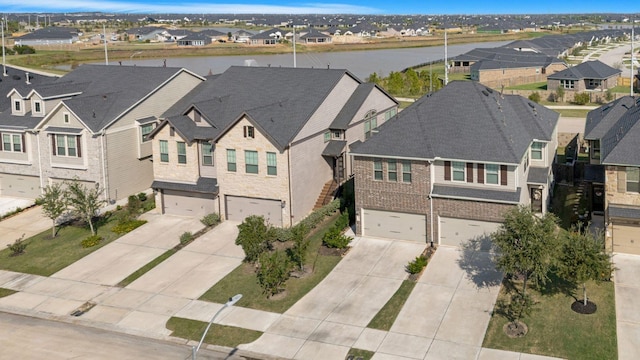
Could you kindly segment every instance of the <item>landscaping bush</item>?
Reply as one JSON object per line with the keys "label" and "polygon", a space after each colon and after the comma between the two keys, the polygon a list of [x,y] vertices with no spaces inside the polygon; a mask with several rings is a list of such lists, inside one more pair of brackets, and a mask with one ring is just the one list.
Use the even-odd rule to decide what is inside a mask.
{"label": "landscaping bush", "polygon": [[156,206],[154,197],[150,197],[145,201],[143,203],[143,212],[147,212],[155,208]]}
{"label": "landscaping bush", "polygon": [[334,213],[339,209],[340,205],[340,200],[336,199],[321,208],[316,210],[299,223],[302,224],[309,230],[313,229],[328,216]]}
{"label": "landscaping bush", "polygon": [[200,220],[202,224],[209,227],[214,226],[220,223],[220,218],[219,214],[215,213],[211,213],[206,215]]}
{"label": "landscaping bush", "polygon": [[574,103],[578,105],[583,105],[587,104],[590,100],[589,94],[587,93],[576,93],[574,97]]}
{"label": "landscaping bush", "polygon": [[135,195],[130,195],[128,198],[127,206],[127,210],[131,218],[136,218],[140,213],[142,208],[142,204],[140,199]]}
{"label": "landscaping bush", "polygon": [[421,255],[417,257],[414,260],[410,261],[406,267],[406,271],[411,274],[417,274],[421,272],[427,264],[428,260],[423,256]]}
{"label": "landscaping bush", "polygon": [[528,99],[536,103],[539,103],[541,99],[540,93],[536,92],[533,92],[533,93],[529,95]]}
{"label": "landscaping bush", "polygon": [[240,245],[245,253],[245,261],[248,262],[255,263],[262,253],[270,249],[275,238],[275,232],[271,226],[267,224],[263,216],[252,215],[248,217],[238,226],[239,230],[238,236],[235,242],[236,245]]}
{"label": "landscaping bush", "polygon": [[272,253],[262,253],[259,258],[260,265],[256,274],[258,282],[267,296],[270,297],[280,292],[282,286],[290,276],[291,263],[284,251],[276,251]]}
{"label": "landscaping bush", "polygon": [[142,192],[140,192],[137,196],[140,202],[143,202],[147,200],[147,198],[148,198],[146,193]]}
{"label": "landscaping bush", "polygon": [[148,222],[145,220],[127,220],[129,221],[124,221],[120,222],[120,221],[112,228],[112,232],[117,233],[115,234],[121,235],[125,234],[143,225]]}
{"label": "landscaping bush", "polygon": [[291,260],[301,271],[303,271],[307,256],[307,250],[310,244],[310,240],[307,236],[308,232],[309,232],[304,225],[300,225],[292,228],[290,232],[292,239],[294,243],[293,247],[288,250]]}
{"label": "landscaping bush", "polygon": [[17,256],[23,254],[28,244],[24,241],[23,240],[25,235],[23,234],[20,238],[16,239],[13,244],[7,244],[7,246],[11,252],[10,256]]}
{"label": "landscaping bush", "polygon": [[180,235],[180,244],[185,245],[191,242],[194,238],[193,234],[190,232],[184,232],[184,233]]}
{"label": "landscaping bush", "polygon": [[333,227],[326,232],[323,236],[323,244],[327,247],[332,248],[343,249],[347,247],[352,238],[345,235],[341,232],[349,225],[349,215],[348,211],[346,211],[340,215]]}
{"label": "landscaping bush", "polygon": [[81,246],[84,248],[89,248],[97,245],[101,242],[102,238],[101,236],[97,235],[93,235],[88,237],[81,241]]}
{"label": "landscaping bush", "polygon": [[285,242],[289,241],[293,239],[292,228],[273,228],[275,240],[281,242]]}

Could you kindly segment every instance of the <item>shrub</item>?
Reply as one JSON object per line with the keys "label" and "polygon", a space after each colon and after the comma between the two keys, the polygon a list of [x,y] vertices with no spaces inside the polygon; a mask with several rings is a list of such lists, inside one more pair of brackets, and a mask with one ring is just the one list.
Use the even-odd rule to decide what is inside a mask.
{"label": "shrub", "polygon": [[611,101],[614,99],[614,95],[612,90],[610,89],[608,89],[605,93],[605,97],[606,101],[610,102]]}
{"label": "shrub", "polygon": [[124,221],[117,224],[112,228],[112,232],[117,233],[115,234],[121,235],[125,234],[143,225],[148,222],[145,220],[131,220],[127,221]]}
{"label": "shrub", "polygon": [[155,208],[156,206],[154,197],[150,197],[152,198],[148,198],[143,204],[143,212],[147,212]]}
{"label": "shrub", "polygon": [[341,229],[336,227],[332,227],[331,229],[326,232],[323,236],[323,243],[326,247],[331,248],[343,249],[347,247],[352,238],[342,234]]}
{"label": "shrub", "polygon": [[340,200],[336,199],[321,208],[316,210],[300,222],[300,224],[304,224],[309,230],[313,229],[328,216],[334,213],[339,209],[340,205]]}
{"label": "shrub", "polygon": [[423,256],[421,255],[417,257],[412,261],[410,261],[406,267],[406,271],[410,273],[411,274],[417,274],[421,272],[427,264],[427,259]]}
{"label": "shrub", "polygon": [[97,245],[101,242],[102,238],[101,236],[97,235],[92,235],[88,237],[81,241],[81,246],[84,248],[89,248]]}
{"label": "shrub", "polygon": [[209,227],[214,226],[220,223],[220,218],[219,214],[215,213],[211,213],[206,215],[200,220],[202,224]]}
{"label": "shrub", "polygon": [[185,245],[191,242],[194,238],[193,234],[190,232],[184,232],[184,233],[180,235],[180,244]]}
{"label": "shrub", "polygon": [[290,276],[290,270],[291,264],[286,254],[282,251],[276,251],[272,253],[262,253],[259,258],[260,262],[260,265],[257,271],[257,276],[258,282],[262,288],[264,293],[269,297],[274,295],[280,292],[282,286]]}
{"label": "shrub", "polygon": [[140,202],[143,202],[147,200],[147,198],[148,198],[146,193],[142,192],[140,192],[137,196]]}
{"label": "shrub", "polygon": [[140,210],[142,209],[142,204],[139,198],[135,195],[130,195],[128,198],[127,206],[127,210],[131,218],[135,218],[136,217],[140,214]]}
{"label": "shrub", "polygon": [[7,246],[11,252],[11,256],[17,256],[23,254],[28,244],[24,241],[23,240],[25,235],[23,234],[20,238],[16,239],[13,244],[7,244]]}
{"label": "shrub", "polygon": [[574,103],[578,105],[583,105],[587,104],[590,100],[589,94],[587,93],[576,93],[574,97]]}
{"label": "shrub", "polygon": [[533,92],[533,93],[529,95],[528,99],[536,103],[539,103],[541,99],[540,93],[536,92]]}
{"label": "shrub", "polygon": [[290,232],[292,239],[294,243],[293,247],[288,250],[291,260],[300,270],[304,270],[304,265],[306,261],[307,255],[307,250],[310,244],[310,239],[307,237],[308,233],[308,229],[303,225],[299,225],[292,228]]}
{"label": "shrub", "polygon": [[236,245],[240,245],[245,253],[245,261],[248,262],[255,263],[263,252],[271,248],[271,244],[275,239],[275,232],[272,227],[267,224],[263,216],[252,215],[248,217],[238,226],[239,230],[238,236],[235,242]]}
{"label": "shrub", "polygon": [[275,240],[281,242],[285,242],[289,241],[293,239],[293,235],[292,232],[293,228],[273,228]]}

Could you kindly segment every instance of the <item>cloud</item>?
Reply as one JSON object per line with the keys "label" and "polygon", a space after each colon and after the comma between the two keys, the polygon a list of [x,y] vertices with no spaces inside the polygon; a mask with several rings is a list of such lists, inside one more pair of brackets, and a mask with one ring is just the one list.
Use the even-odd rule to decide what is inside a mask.
{"label": "cloud", "polygon": [[68,0],[61,0],[45,2],[40,2],[35,6],[23,0],[0,0],[0,4],[5,8],[4,12],[71,12],[94,11],[114,13],[177,13],[208,14],[212,13],[233,14],[249,13],[254,14],[268,13],[273,14],[373,14],[382,13],[381,9],[355,5],[338,3],[332,4],[310,3],[290,5],[252,4],[219,4],[192,2],[188,3],[153,1],[149,3],[142,1],[126,1]]}

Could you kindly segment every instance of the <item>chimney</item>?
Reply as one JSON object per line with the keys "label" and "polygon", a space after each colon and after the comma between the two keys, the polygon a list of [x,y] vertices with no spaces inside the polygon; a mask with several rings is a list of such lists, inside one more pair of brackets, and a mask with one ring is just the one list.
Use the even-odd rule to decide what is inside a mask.
{"label": "chimney", "polygon": [[26,84],[31,84],[30,81],[30,76],[29,72],[26,72]]}

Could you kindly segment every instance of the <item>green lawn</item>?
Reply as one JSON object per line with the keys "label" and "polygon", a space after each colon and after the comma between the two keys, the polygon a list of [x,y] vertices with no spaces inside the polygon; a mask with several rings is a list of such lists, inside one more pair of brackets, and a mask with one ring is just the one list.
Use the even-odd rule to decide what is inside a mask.
{"label": "green lawn", "polygon": [[309,247],[306,267],[312,269],[312,273],[300,278],[290,278],[286,283],[286,293],[284,297],[278,297],[267,299],[257,281],[254,270],[254,265],[244,263],[238,267],[217,283],[199,298],[201,300],[222,303],[228,301],[229,297],[239,293],[244,296],[238,305],[243,307],[274,312],[283,313],[319,283],[337,264],[341,260],[341,256],[333,256],[319,255],[318,250],[322,244],[322,236],[337,220],[339,216],[333,216],[320,225],[311,235],[311,242]]}
{"label": "green lawn", "polygon": [[533,83],[520,85],[516,86],[508,87],[505,89],[520,90],[547,90],[547,82],[539,82],[537,83]]}
{"label": "green lawn", "polygon": [[[204,340],[204,343],[229,347],[234,348],[241,344],[251,343],[259,338],[263,332],[234,327],[215,324],[212,324]],[[208,323],[195,320],[186,319],[177,317],[171,317],[166,324],[166,328],[172,331],[171,336],[187,339],[199,342]]]}
{"label": "green lawn", "polygon": [[552,212],[559,218],[560,224],[559,222],[560,227],[566,230],[570,230],[572,224],[575,219],[573,208],[575,204],[580,204],[581,200],[585,206],[586,198],[579,196],[576,191],[575,187],[571,186],[556,184],[553,195],[552,206]]}
{"label": "green lawn", "polygon": [[561,116],[565,117],[569,117],[586,118],[587,115],[590,110],[584,109],[553,109],[553,111],[555,111],[561,114]]}
{"label": "green lawn", "polygon": [[11,295],[15,293],[16,293],[16,291],[4,288],[0,288],[0,298]]}
{"label": "green lawn", "polygon": [[611,87],[611,91],[615,93],[619,93],[628,94],[630,93],[630,87],[628,86],[616,86],[612,88]]}
{"label": "green lawn", "polygon": [[[573,297],[561,292],[550,293],[543,295],[538,291],[533,290],[529,292],[537,303],[531,316],[527,316],[522,319],[528,327],[528,332],[524,337],[513,339],[506,336],[502,327],[508,322],[505,317],[496,313],[491,318],[484,341],[483,347],[557,357],[573,360],[596,360],[617,359],[616,317],[615,311],[614,285],[611,281],[598,285],[591,283],[587,283],[588,298],[598,306],[596,313],[588,315],[578,314],[571,310],[571,304],[575,301]],[[504,284],[498,299],[505,299],[507,295]]]}
{"label": "green lawn", "polygon": [[369,360],[373,357],[375,353],[371,351],[363,350],[364,349],[351,348],[349,352],[348,351],[348,356],[349,356],[353,355],[354,358],[362,358],[362,360]]}
{"label": "green lawn", "polygon": [[404,304],[414,288],[416,283],[413,281],[405,280],[394,294],[380,311],[376,315],[366,327],[386,331],[390,330]]}

